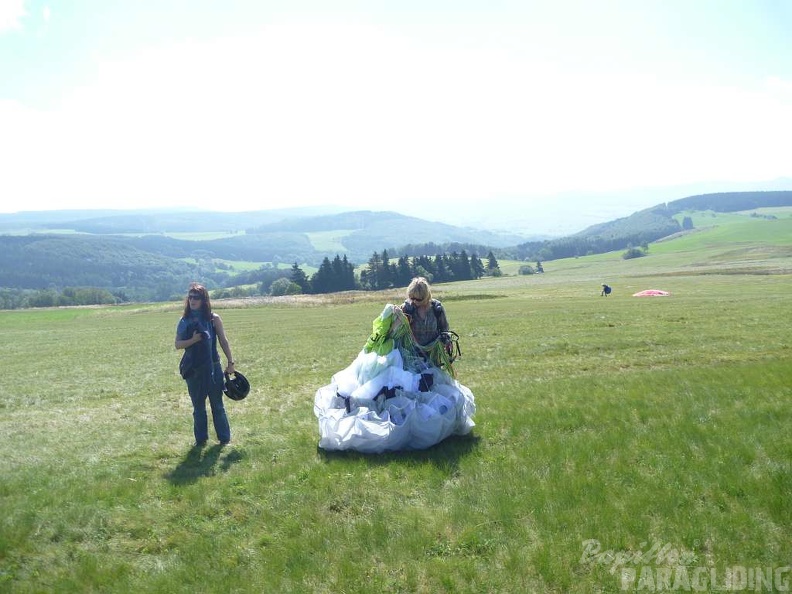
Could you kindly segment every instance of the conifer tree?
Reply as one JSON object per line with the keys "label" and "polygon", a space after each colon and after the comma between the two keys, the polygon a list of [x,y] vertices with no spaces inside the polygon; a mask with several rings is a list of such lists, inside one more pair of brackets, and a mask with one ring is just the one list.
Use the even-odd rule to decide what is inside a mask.
{"label": "conifer tree", "polygon": [[311,289],[310,282],[307,276],[304,272],[299,266],[297,262],[295,262],[292,267],[291,272],[291,281],[298,285],[304,294],[311,293]]}
{"label": "conifer tree", "polygon": [[483,263],[479,257],[474,253],[471,257],[470,263],[472,278],[477,279],[481,278],[485,273],[485,268]]}

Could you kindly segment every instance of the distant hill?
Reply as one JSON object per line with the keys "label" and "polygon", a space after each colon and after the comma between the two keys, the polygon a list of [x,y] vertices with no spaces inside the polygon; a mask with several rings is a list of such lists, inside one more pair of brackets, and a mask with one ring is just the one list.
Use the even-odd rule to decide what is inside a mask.
{"label": "distant hill", "polygon": [[27,236],[0,236],[0,288],[11,289],[61,290],[66,287],[95,287],[113,290],[134,299],[146,296],[150,299],[167,298],[175,285],[186,286],[194,277],[197,267],[172,257],[139,249],[131,242],[122,238],[80,235],[31,235]]}
{"label": "distant hill", "polygon": [[[474,228],[463,228],[403,215],[394,212],[352,211],[337,212],[337,207],[325,209],[311,207],[235,213],[202,211],[53,211],[0,214],[0,233],[64,231],[97,235],[155,235],[216,232],[239,233],[237,237],[209,242],[203,248],[217,253],[218,258],[270,261],[279,244],[284,248],[280,259],[320,262],[324,256],[335,256],[318,249],[312,251],[306,236],[311,233],[339,231],[339,242],[351,260],[366,260],[374,251],[430,241],[436,244],[455,243],[505,247],[526,240],[526,235],[493,232]],[[227,258],[228,252],[248,254],[246,258]],[[301,244],[308,246],[295,251],[294,247]]]}
{"label": "distant hill", "polygon": [[448,208],[447,203],[430,200],[421,205],[421,217],[431,220],[439,220],[449,224],[461,226],[470,225],[483,229],[500,230],[530,234],[529,240],[540,240],[564,237],[577,233],[591,226],[627,216],[633,213],[690,196],[724,193],[745,193],[792,190],[792,177],[782,177],[769,180],[744,182],[711,181],[663,186],[636,186],[610,190],[583,190],[541,194],[495,195],[487,199],[482,207],[475,207],[470,203],[462,204],[460,208]]}
{"label": "distant hill", "polygon": [[591,226],[581,232],[562,238],[536,242],[528,242],[518,245],[513,252],[516,259],[527,260],[548,260],[608,252],[646,244],[680,231],[681,226],[674,216],[688,210],[712,210],[718,212],[735,212],[775,206],[792,206],[792,191],[763,191],[759,192],[732,192],[693,196],[658,205],[612,221]]}
{"label": "distant hill", "polygon": [[[453,226],[388,212],[362,211],[320,214],[303,210],[251,213],[178,212],[169,214],[100,211],[97,217],[88,212],[20,213],[0,216],[0,279],[0,290],[60,291],[67,287],[97,287],[129,300],[164,300],[181,293],[189,281],[199,279],[214,288],[263,282],[286,273],[269,264],[254,272],[233,269],[234,262],[319,266],[323,259],[342,253],[353,264],[365,264],[373,253],[388,250],[390,256],[430,254],[464,250],[483,258],[491,248],[501,259],[548,260],[617,250],[647,244],[682,230],[676,216],[685,211],[700,210],[735,212],[771,206],[792,206],[792,191],[740,192],[694,196],[658,205],[563,238],[520,243],[520,236]],[[230,231],[232,223],[245,230],[215,240],[188,240],[166,236],[165,228],[174,233]],[[317,236],[332,236],[333,249],[316,247]],[[42,229],[50,225],[67,233],[29,233],[30,229]]]}
{"label": "distant hill", "polygon": [[354,211],[327,216],[295,218],[247,230],[247,234],[264,234],[276,231],[302,233],[333,231],[347,231],[346,235],[340,240],[353,260],[366,260],[375,251],[381,251],[385,248],[393,251],[409,243],[419,243],[432,242],[438,245],[454,243],[498,247],[505,247],[519,242],[525,238],[518,234],[497,233],[473,228],[462,228],[442,223],[428,221],[392,212]]}
{"label": "distant hill", "polygon": [[[317,209],[294,209],[251,213],[99,211],[97,217],[86,211],[73,212],[65,211],[0,215],[0,274],[0,289],[61,291],[64,287],[99,287],[133,300],[160,300],[180,292],[189,281],[199,278],[213,288],[235,284],[255,284],[272,278],[272,270],[256,274],[234,270],[229,262],[291,264],[319,267],[324,259],[344,254],[352,264],[366,263],[373,253],[388,249],[395,254],[399,246],[432,243],[433,254],[443,252],[441,245],[457,245],[474,253],[477,245],[483,257],[491,246],[514,245],[522,236],[459,228],[388,212],[363,211],[323,214]],[[227,236],[215,239],[191,240],[172,237],[165,234],[196,234],[226,231]],[[316,235],[323,236],[333,234],[332,249],[315,244]]]}
{"label": "distant hill", "polygon": [[294,217],[308,217],[334,214],[342,210],[338,207],[303,207],[288,209],[279,209],[244,212],[222,212],[191,210],[82,210],[30,211],[7,214],[0,212],[0,232],[12,232],[23,229],[41,232],[55,229],[102,235],[119,234],[194,233],[220,231],[234,232],[257,226],[276,223]]}
{"label": "distant hill", "polygon": [[696,195],[673,201],[666,204],[669,211],[674,214],[687,210],[725,212],[735,212],[765,207],[792,206],[792,191],[762,191],[760,192],[730,192]]}

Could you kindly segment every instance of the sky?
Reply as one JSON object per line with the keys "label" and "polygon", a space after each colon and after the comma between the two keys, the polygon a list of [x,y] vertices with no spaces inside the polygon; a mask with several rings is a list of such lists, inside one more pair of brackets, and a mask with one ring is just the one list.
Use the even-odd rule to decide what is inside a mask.
{"label": "sky", "polygon": [[428,211],[473,215],[499,202],[549,205],[555,196],[571,192],[613,192],[705,182],[757,182],[792,176],[792,2],[788,0],[399,0],[217,0],[0,0],[0,212],[58,209],[184,207],[237,211],[316,205],[338,205],[375,210],[395,210],[418,216]]}

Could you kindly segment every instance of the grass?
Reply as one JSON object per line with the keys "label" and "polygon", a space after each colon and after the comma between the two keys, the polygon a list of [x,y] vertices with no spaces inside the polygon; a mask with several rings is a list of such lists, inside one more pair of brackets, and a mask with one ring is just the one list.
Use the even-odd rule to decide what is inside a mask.
{"label": "grass", "polygon": [[[402,292],[352,293],[239,307],[232,302],[217,302],[239,365],[254,387],[247,401],[227,403],[234,439],[232,447],[192,450],[191,410],[172,344],[181,304],[0,312],[7,372],[0,379],[0,506],[0,592],[618,592],[620,569],[641,566],[608,558],[584,560],[584,543],[594,540],[605,550],[634,555],[657,543],[684,552],[688,568],[777,568],[790,565],[792,514],[792,367],[788,321],[792,314],[791,273],[777,273],[778,257],[755,258],[750,264],[766,274],[715,274],[745,267],[746,263],[717,260],[732,247],[708,241],[702,231],[697,244],[675,252],[652,245],[649,257],[625,262],[616,254],[545,263],[546,274],[484,279],[435,287],[461,340],[463,356],[457,365],[458,378],[475,393],[478,409],[473,436],[448,440],[427,451],[372,456],[318,451],[313,393],[356,356],[384,302],[398,302]],[[642,288],[668,288],[671,298],[637,299],[628,296]],[[613,296],[599,298],[600,281],[614,285]],[[650,559],[653,569],[677,564]]]}

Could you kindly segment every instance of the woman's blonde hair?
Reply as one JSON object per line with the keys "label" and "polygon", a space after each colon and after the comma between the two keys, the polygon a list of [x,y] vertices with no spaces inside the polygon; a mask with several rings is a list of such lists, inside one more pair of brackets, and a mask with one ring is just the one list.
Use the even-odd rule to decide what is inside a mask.
{"label": "woman's blonde hair", "polygon": [[432,298],[431,290],[427,279],[423,277],[414,277],[410,283],[407,290],[407,297],[415,302],[415,306],[424,306],[429,304]]}

